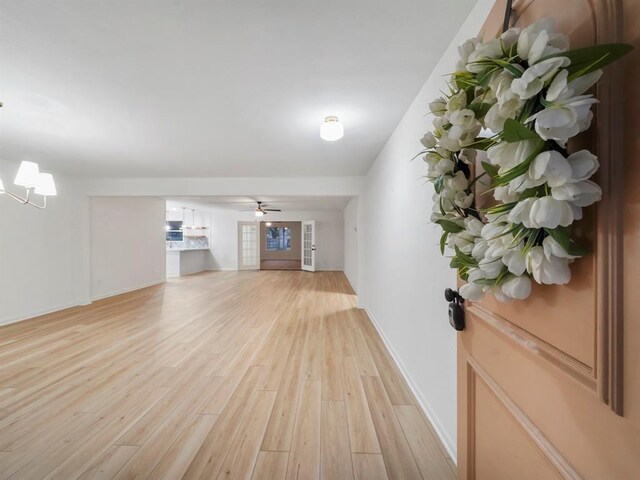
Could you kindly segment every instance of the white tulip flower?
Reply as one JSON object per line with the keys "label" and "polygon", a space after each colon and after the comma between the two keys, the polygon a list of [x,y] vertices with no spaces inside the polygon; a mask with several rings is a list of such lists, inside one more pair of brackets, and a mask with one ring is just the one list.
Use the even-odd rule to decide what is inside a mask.
{"label": "white tulip flower", "polygon": [[571,202],[578,207],[586,207],[600,200],[602,196],[602,191],[600,187],[592,181],[587,180],[574,183],[568,183],[551,189],[551,193],[553,198],[559,201]]}
{"label": "white tulip flower", "polygon": [[533,205],[536,200],[537,199],[533,197],[529,197],[518,202],[518,203],[510,212],[508,216],[508,222],[515,224],[522,224],[528,228],[537,228],[530,222],[530,215],[531,209]]}
{"label": "white tulip flower", "polygon": [[517,27],[510,28],[500,35],[500,38],[504,47],[507,51],[514,45],[518,42],[519,37],[521,33],[521,28]]}
{"label": "white tulip flower", "polygon": [[568,38],[563,34],[553,33],[554,27],[554,21],[548,18],[542,18],[522,30],[518,39],[517,51],[518,55],[521,59],[526,60],[531,64],[535,63],[540,59],[548,55],[565,51],[569,48]]}
{"label": "white tulip flower", "polygon": [[599,168],[599,163],[596,156],[587,150],[580,150],[568,156],[567,159],[571,169],[571,182],[573,183],[589,179]]}
{"label": "white tulip flower", "polygon": [[459,92],[451,96],[448,100],[446,106],[446,112],[449,116],[455,111],[464,109],[467,105],[467,96],[465,90],[460,90]]}
{"label": "white tulip flower", "polygon": [[488,248],[487,242],[481,239],[477,239],[471,253],[472,257],[478,261],[482,259],[485,255]]}
{"label": "white tulip flower", "polygon": [[480,259],[478,266],[483,273],[486,279],[494,279],[498,277],[503,270],[504,266],[499,257],[492,258],[492,257],[485,256],[481,261]]}
{"label": "white tulip flower", "polygon": [[531,282],[528,276],[513,276],[501,284],[501,288],[503,293],[510,298],[523,300],[530,296],[532,287]]}
{"label": "white tulip flower", "polygon": [[454,176],[449,176],[444,179],[444,183],[445,187],[457,191],[466,190],[468,187],[468,181],[466,177],[462,171],[457,171]]}
{"label": "white tulip flower", "polygon": [[468,56],[467,70],[474,73],[479,73],[487,69],[487,65],[473,63],[486,59],[492,59],[499,58],[502,54],[502,50],[500,40],[495,38],[485,42],[477,44],[474,51]]}
{"label": "white tulip flower", "polygon": [[439,144],[443,147],[452,152],[458,152],[462,147],[458,138],[451,137],[448,131],[444,130],[439,140]]}
{"label": "white tulip flower", "polygon": [[497,187],[494,190],[493,195],[495,199],[503,203],[509,203],[514,202],[518,199],[518,195],[510,193],[508,184],[503,186]]}
{"label": "white tulip flower", "polygon": [[460,57],[456,66],[456,71],[461,72],[465,71],[469,56],[475,51],[476,46],[478,43],[478,38],[473,38],[466,40],[463,44],[458,47],[458,53]]}
{"label": "white tulip flower", "polygon": [[568,74],[568,70],[561,70],[554,78],[550,84],[545,97],[546,102],[553,102],[565,100],[581,95],[591,88],[600,78],[603,72],[599,70],[594,71],[579,77],[567,83]]}
{"label": "white tulip flower", "polygon": [[468,216],[470,217],[465,218],[464,223],[465,223],[465,227],[468,232],[476,237],[480,237],[481,235],[482,229],[484,225],[481,221],[474,217]]}
{"label": "white tulip flower", "polygon": [[546,196],[537,199],[532,203],[530,211],[530,222],[533,228],[556,228],[559,226],[569,226],[574,220],[573,212],[568,202],[557,199],[551,196]]}
{"label": "white tulip flower", "polygon": [[553,237],[547,236],[542,243],[543,251],[545,256],[549,261],[553,257],[561,258],[571,260],[573,260],[578,257],[570,255]]}
{"label": "white tulip flower", "polygon": [[546,182],[551,187],[557,187],[571,180],[572,176],[572,169],[570,163],[563,155],[556,151],[545,151],[536,156],[529,168],[528,175],[535,181],[539,181],[538,186]]}
{"label": "white tulip flower", "polygon": [[437,117],[441,117],[446,113],[447,105],[447,101],[443,97],[439,97],[429,103],[429,108],[431,113]]}
{"label": "white tulip flower", "polygon": [[550,259],[545,256],[542,246],[537,246],[530,249],[527,254],[527,270],[534,278],[536,282],[544,284],[555,284],[562,285],[567,284],[570,280],[571,274],[567,259],[560,258],[553,256]]}
{"label": "white tulip flower", "polygon": [[536,145],[535,140],[526,140],[522,141],[510,143],[504,141],[490,147],[487,151],[487,156],[491,164],[499,166],[499,173],[503,173],[508,170],[518,165],[527,159],[533,152]]}
{"label": "white tulip flower", "polygon": [[455,193],[454,201],[455,205],[463,209],[469,208],[472,205],[474,198],[473,194],[467,194],[463,191],[459,191]]}
{"label": "white tulip flower", "polygon": [[526,269],[526,254],[524,250],[524,244],[520,243],[517,247],[514,247],[508,250],[502,258],[503,263],[507,268],[509,272],[515,275],[522,275]]}
{"label": "white tulip flower", "polygon": [[481,301],[484,295],[484,290],[482,286],[471,282],[460,287],[459,292],[462,297],[470,301],[475,302]]}
{"label": "white tulip flower", "polygon": [[539,136],[545,140],[554,140],[562,146],[566,145],[568,139],[589,128],[593,114],[591,111],[591,105],[599,102],[590,95],[582,95],[563,100],[556,101],[543,110],[533,115],[526,120],[527,123],[535,119],[535,129]]}
{"label": "white tulip flower", "polygon": [[465,148],[460,151],[459,158],[461,161],[467,164],[472,164],[475,162],[477,154],[477,150],[470,148]]}
{"label": "white tulip flower", "polygon": [[425,148],[433,148],[437,145],[437,140],[434,136],[432,132],[428,132],[422,137],[421,142]]}
{"label": "white tulip flower", "polygon": [[435,166],[435,170],[438,175],[440,175],[451,172],[454,168],[455,167],[455,163],[451,160],[447,158],[441,158]]}
{"label": "white tulip flower", "polygon": [[511,85],[512,91],[519,96],[522,100],[526,100],[535,96],[543,89],[546,82],[552,79],[558,70],[570,64],[570,60],[565,57],[553,57],[535,64],[526,69],[521,77],[514,79]]}

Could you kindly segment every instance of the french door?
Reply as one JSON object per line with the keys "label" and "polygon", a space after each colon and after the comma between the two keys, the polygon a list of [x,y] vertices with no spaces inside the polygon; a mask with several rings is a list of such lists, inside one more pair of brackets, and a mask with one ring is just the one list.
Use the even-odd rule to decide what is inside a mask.
{"label": "french door", "polygon": [[[628,224],[622,224],[621,213],[629,200],[620,195],[626,175],[632,175],[631,185],[640,178],[640,169],[621,166],[626,157],[635,159],[633,150],[624,155],[620,148],[626,136],[637,139],[637,124],[623,121],[623,112],[633,112],[630,102],[625,106],[622,95],[626,84],[636,100],[633,110],[640,108],[635,86],[640,80],[640,68],[628,68],[627,79],[621,75],[623,64],[619,62],[606,68],[595,92],[600,100],[590,132],[577,139],[580,147],[596,150],[601,166],[597,179],[603,190],[603,199],[597,206],[587,210],[579,226],[583,243],[589,245],[593,253],[572,264],[572,281],[566,286],[535,285],[529,299],[505,304],[488,297],[480,302],[465,302],[467,328],[458,337],[458,478],[466,480],[517,480],[578,479],[623,480],[640,478],[640,390],[638,380],[638,314],[622,315],[636,301],[630,297],[622,304],[622,279],[637,279],[638,260],[637,245],[627,250],[622,262],[622,242],[632,231]],[[515,0],[512,21],[517,27],[524,27],[543,17],[554,18],[558,30],[569,35],[572,48],[624,41],[638,44],[640,0]],[[485,39],[500,33],[506,1],[498,0],[484,26]],[[637,230],[639,210],[635,209],[630,221]],[[623,38],[621,33],[631,31],[636,35]],[[623,344],[637,346],[623,352]],[[623,341],[623,319],[627,327]]]}
{"label": "french door", "polygon": [[316,244],[315,241],[315,221],[302,221],[302,270],[314,272],[315,270]]}
{"label": "french door", "polygon": [[260,249],[259,234],[260,230],[258,222],[239,221],[238,224],[238,270],[258,270],[260,267]]}

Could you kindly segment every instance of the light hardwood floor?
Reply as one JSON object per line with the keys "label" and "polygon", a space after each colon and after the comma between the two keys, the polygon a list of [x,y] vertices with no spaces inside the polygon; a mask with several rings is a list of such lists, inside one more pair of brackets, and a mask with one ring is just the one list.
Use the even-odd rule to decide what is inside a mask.
{"label": "light hardwood floor", "polygon": [[455,478],[453,467],[366,314],[355,308],[355,297],[342,273],[264,272],[214,272],[186,277],[153,287],[0,328],[0,479],[266,479],[425,479],[442,480]]}

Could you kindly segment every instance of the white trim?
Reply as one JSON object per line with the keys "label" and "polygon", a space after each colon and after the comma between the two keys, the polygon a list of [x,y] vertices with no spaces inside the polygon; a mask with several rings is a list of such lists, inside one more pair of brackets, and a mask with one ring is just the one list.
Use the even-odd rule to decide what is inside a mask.
{"label": "white trim", "polygon": [[28,320],[41,316],[57,312],[66,309],[78,306],[87,305],[92,302],[89,300],[77,302],[71,302],[63,304],[53,307],[34,311],[16,316],[0,319],[0,325],[7,325],[23,321]]}
{"label": "white trim", "polygon": [[159,281],[154,281],[133,287],[104,294],[96,296],[92,296],[92,301],[96,301],[101,300],[106,298],[123,294],[150,287],[161,284],[166,282],[166,278]]}
{"label": "white trim", "polygon": [[411,376],[397,353],[368,308],[362,304],[358,304],[356,308],[364,309],[375,328],[382,339],[386,347],[404,378],[422,410],[430,422],[452,460],[457,466],[457,447],[446,431],[442,423],[433,409],[429,404],[422,394],[416,383]]}

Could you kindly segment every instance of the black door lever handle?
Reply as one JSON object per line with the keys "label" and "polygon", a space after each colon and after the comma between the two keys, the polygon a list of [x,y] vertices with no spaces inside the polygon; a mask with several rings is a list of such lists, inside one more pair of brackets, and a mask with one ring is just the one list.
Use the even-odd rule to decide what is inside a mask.
{"label": "black door lever handle", "polygon": [[444,293],[445,298],[449,303],[448,313],[450,325],[457,331],[463,331],[465,328],[465,320],[464,309],[462,305],[464,303],[464,299],[457,291],[450,288],[447,288]]}

